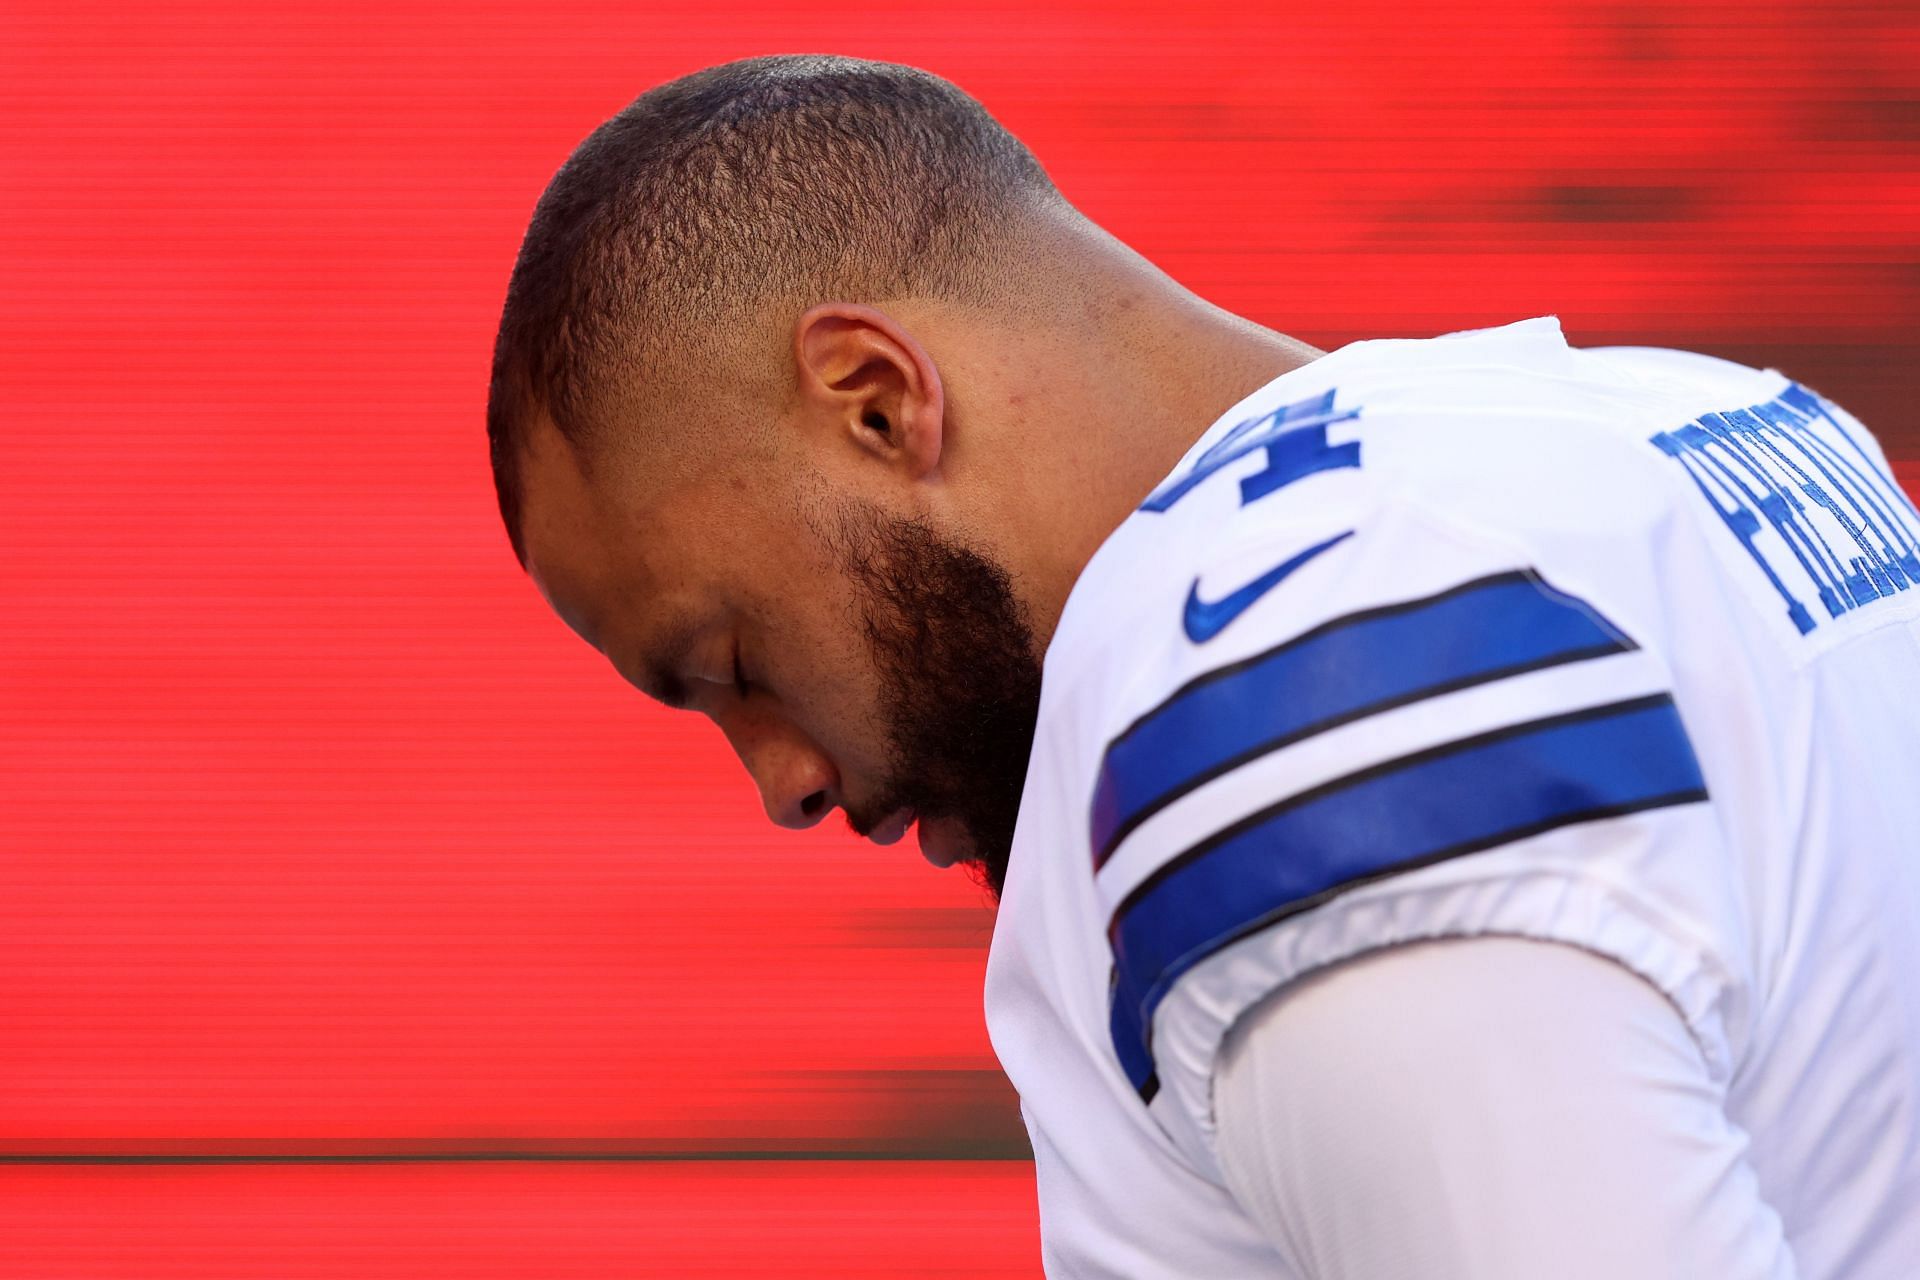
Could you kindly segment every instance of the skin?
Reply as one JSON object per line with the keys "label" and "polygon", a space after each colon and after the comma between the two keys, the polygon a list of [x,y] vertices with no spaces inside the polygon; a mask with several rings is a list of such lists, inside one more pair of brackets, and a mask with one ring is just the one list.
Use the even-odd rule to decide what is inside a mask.
{"label": "skin", "polygon": [[[638,423],[632,437],[664,442],[587,473],[551,422],[535,422],[524,459],[523,532],[530,576],[555,613],[643,693],[707,716],[720,728],[757,786],[770,821],[806,829],[841,807],[855,831],[885,845],[902,838],[911,815],[875,808],[890,765],[884,685],[860,623],[861,603],[835,550],[832,513],[851,502],[890,518],[916,519],[1006,570],[1041,661],[1071,587],[1095,550],[1224,410],[1269,380],[1323,353],[1203,301],[1096,226],[1077,220],[1039,230],[1017,273],[1032,304],[988,315],[922,298],[822,303],[790,317],[770,317],[772,380],[716,369],[712,384],[759,389],[704,416],[697,454],[669,422]],[[918,823],[922,852],[940,867],[971,857],[973,838],[964,820],[948,817]],[[727,435],[727,414],[771,428]]]}

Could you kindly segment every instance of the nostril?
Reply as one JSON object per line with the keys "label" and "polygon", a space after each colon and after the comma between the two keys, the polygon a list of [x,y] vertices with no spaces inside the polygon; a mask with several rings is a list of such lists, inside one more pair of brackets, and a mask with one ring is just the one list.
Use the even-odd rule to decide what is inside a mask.
{"label": "nostril", "polygon": [[803,799],[800,806],[804,817],[810,819],[819,817],[827,802],[826,792],[822,790],[812,793]]}

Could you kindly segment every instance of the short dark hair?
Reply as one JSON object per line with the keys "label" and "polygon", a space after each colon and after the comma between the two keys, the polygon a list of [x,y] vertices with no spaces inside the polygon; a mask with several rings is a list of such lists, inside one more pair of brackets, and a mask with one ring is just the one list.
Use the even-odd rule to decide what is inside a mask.
{"label": "short dark hair", "polygon": [[503,520],[522,567],[520,456],[535,413],[543,410],[584,461],[637,383],[671,378],[693,342],[700,351],[723,351],[745,317],[772,305],[927,296],[986,304],[998,248],[1024,212],[1064,201],[1033,154],[968,94],[936,75],[910,66],[831,55],[782,54],[718,64],[653,88],[593,132],[559,169],[535,208],[511,276],[493,357],[487,417],[491,459]]}

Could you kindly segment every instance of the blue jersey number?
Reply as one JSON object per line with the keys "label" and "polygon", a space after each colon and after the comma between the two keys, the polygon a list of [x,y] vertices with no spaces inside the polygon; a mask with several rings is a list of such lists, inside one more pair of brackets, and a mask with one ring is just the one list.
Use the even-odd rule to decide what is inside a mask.
{"label": "blue jersey number", "polygon": [[1157,513],[1169,510],[1195,488],[1224,467],[1256,451],[1265,450],[1268,466],[1240,483],[1242,506],[1268,495],[1305,476],[1323,471],[1360,466],[1360,444],[1356,441],[1332,446],[1327,439],[1328,426],[1357,417],[1358,409],[1336,410],[1334,404],[1336,389],[1329,389],[1322,395],[1291,404],[1237,424],[1225,436],[1200,455],[1190,472],[1160,488],[1143,503],[1140,510]]}

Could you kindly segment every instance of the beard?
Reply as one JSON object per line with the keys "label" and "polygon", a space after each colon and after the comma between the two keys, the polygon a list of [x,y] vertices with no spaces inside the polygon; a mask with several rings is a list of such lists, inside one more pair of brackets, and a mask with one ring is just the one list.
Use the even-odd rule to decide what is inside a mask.
{"label": "beard", "polygon": [[850,504],[842,509],[834,547],[858,598],[858,616],[880,679],[890,756],[888,773],[863,813],[847,819],[863,835],[891,813],[909,808],[921,819],[951,819],[964,828],[971,849],[961,860],[998,902],[1003,889],[1038,716],[1042,671],[1031,626],[1004,567],[960,543],[943,538],[920,520],[890,517],[873,508]]}

